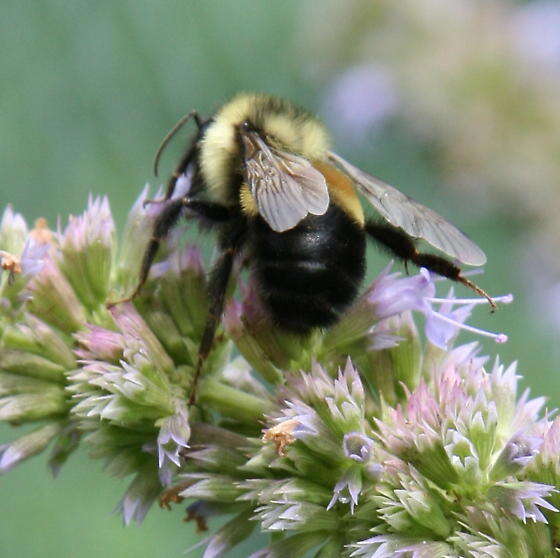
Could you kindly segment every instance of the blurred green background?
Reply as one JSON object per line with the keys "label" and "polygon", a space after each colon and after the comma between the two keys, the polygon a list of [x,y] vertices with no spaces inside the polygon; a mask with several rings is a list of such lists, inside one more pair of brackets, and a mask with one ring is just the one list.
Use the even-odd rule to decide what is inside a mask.
{"label": "blurred green background", "polygon": [[[515,293],[516,303],[490,316],[486,309],[477,309],[471,323],[510,335],[509,343],[500,347],[484,342],[485,351],[506,361],[518,360],[525,385],[549,397],[551,408],[560,404],[558,332],[544,318],[542,285],[533,278],[541,271],[528,263],[547,210],[557,190],[553,167],[548,167],[547,152],[536,145],[537,154],[508,149],[511,134],[518,138],[543,133],[536,123],[556,109],[546,103],[556,84],[543,68],[543,92],[536,76],[523,83],[523,55],[505,45],[510,39],[504,20],[513,21],[524,5],[504,2],[493,20],[498,27],[483,32],[501,39],[486,48],[465,45],[454,28],[464,14],[486,9],[478,2],[425,2],[429,23],[410,12],[393,12],[388,2],[333,2],[285,0],[276,2],[204,0],[180,2],[52,0],[47,1],[3,0],[0,10],[0,153],[3,175],[0,190],[0,210],[9,202],[30,221],[44,215],[54,227],[58,217],[82,211],[89,193],[109,195],[116,221],[122,224],[128,208],[146,181],[151,181],[152,156],[161,138],[180,116],[194,107],[206,115],[239,90],[265,91],[287,97],[325,117],[336,129],[335,141],[339,152],[439,211],[468,232],[487,252],[489,263],[479,283],[492,294]],[[198,539],[191,524],[181,524],[181,511],[152,510],[141,528],[125,528],[112,512],[125,486],[102,475],[100,463],[88,461],[83,449],[63,470],[56,482],[49,478],[43,456],[26,463],[0,480],[0,557],[144,557],[177,556]],[[432,60],[448,48],[457,55],[451,62],[436,59],[433,73],[417,57],[414,39],[434,42]],[[163,157],[162,176],[169,172],[187,139],[177,139]],[[518,191],[526,165],[530,165],[531,192]],[[372,254],[370,276],[384,266],[387,258]],[[544,254],[557,254],[554,243],[538,242]],[[537,202],[524,212],[529,203],[524,197],[544,199],[542,216]],[[530,86],[533,102],[516,102]],[[0,441],[11,439],[10,428],[0,427]],[[474,68],[469,77],[450,75],[467,67]],[[488,142],[498,125],[503,136]],[[232,556],[249,556],[246,546]],[[519,176],[502,171],[519,168]],[[468,112],[473,106],[491,109]],[[404,1],[401,11],[412,5]]]}

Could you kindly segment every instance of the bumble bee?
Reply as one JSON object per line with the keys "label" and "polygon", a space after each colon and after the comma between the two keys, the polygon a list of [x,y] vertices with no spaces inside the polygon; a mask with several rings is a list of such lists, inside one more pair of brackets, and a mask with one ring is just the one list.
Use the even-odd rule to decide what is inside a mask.
{"label": "bumble bee", "polygon": [[[466,285],[495,304],[485,292],[462,275],[459,266],[444,257],[418,251],[415,240],[424,240],[451,258],[464,264],[479,266],[486,262],[485,254],[459,230],[436,213],[387,184],[361,170],[330,150],[328,133],[323,125],[310,113],[281,98],[262,94],[239,94],[208,119],[203,121],[194,111],[182,119],[164,140],[156,156],[155,171],[162,150],[173,135],[188,119],[194,118],[199,130],[168,183],[166,195],[143,261],[137,292],[145,281],[160,243],[182,215],[202,217],[217,230],[219,254],[209,281],[211,307],[200,347],[194,385],[212,345],[215,332],[223,311],[226,289],[236,258],[243,257],[256,281],[262,302],[274,323],[283,330],[305,335],[314,329],[331,326],[357,297],[365,272],[366,239],[371,239],[405,262],[409,262]],[[366,218],[358,193],[364,198],[377,214],[377,220]],[[191,181],[187,195],[177,195],[178,185],[187,178]]]}

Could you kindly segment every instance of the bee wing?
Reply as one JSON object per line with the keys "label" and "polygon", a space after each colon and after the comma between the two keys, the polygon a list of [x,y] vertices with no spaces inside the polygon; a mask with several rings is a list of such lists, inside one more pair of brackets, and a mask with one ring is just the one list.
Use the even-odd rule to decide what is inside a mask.
{"label": "bee wing", "polygon": [[401,228],[411,237],[422,239],[441,251],[467,265],[480,266],[486,262],[486,256],[482,250],[462,232],[434,211],[409,197],[398,190],[356,167],[331,151],[328,158],[352,179],[366,199],[370,202],[380,215],[392,225]]}
{"label": "bee wing", "polygon": [[327,211],[329,203],[329,194],[324,176],[312,166],[308,160],[300,156],[272,148],[260,140],[251,145],[245,158],[246,179],[257,206],[259,213],[272,229],[277,232],[283,232],[294,227],[308,214],[322,215]]}

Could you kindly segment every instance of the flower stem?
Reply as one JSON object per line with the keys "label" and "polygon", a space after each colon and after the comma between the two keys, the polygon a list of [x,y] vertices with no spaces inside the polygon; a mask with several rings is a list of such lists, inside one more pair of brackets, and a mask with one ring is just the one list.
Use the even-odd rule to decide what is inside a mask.
{"label": "flower stem", "polygon": [[207,378],[201,386],[199,394],[199,403],[207,405],[225,415],[245,422],[258,423],[263,420],[263,415],[272,409],[272,404],[268,401],[256,396],[226,385],[218,380],[211,378]]}

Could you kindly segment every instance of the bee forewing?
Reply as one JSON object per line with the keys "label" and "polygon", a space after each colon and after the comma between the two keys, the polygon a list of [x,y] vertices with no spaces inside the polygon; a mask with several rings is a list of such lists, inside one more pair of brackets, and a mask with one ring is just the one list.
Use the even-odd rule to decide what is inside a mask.
{"label": "bee forewing", "polygon": [[486,262],[486,256],[482,250],[462,232],[434,211],[409,197],[398,190],[356,167],[331,151],[328,158],[352,179],[363,195],[369,201],[382,217],[392,225],[401,228],[411,237],[422,239],[441,251],[467,265],[480,266]]}
{"label": "bee forewing", "polygon": [[259,213],[274,231],[283,232],[294,227],[310,213],[317,215],[322,215],[327,211],[329,204],[329,194],[324,176],[312,166],[308,160],[297,155],[271,148],[260,138],[252,144],[255,148],[245,160],[246,179],[257,206]]}

